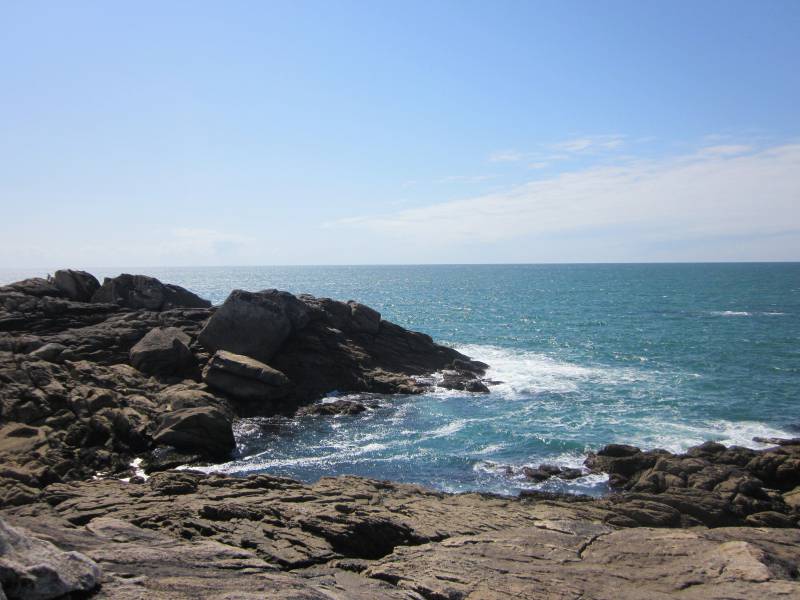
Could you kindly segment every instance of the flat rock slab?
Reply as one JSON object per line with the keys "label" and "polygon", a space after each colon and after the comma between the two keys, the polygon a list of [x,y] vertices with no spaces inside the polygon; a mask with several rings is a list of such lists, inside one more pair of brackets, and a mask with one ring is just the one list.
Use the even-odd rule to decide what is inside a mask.
{"label": "flat rock slab", "polygon": [[283,373],[255,359],[223,350],[219,350],[212,356],[203,372],[203,379],[207,385],[232,397],[248,401],[266,401],[278,399],[284,397],[291,390],[291,382]]}

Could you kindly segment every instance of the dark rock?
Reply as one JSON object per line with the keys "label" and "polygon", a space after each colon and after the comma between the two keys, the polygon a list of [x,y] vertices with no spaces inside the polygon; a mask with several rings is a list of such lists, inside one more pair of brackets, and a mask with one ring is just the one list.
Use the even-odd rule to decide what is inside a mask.
{"label": "dark rock", "polygon": [[564,468],[558,475],[558,477],[564,480],[571,480],[579,478],[583,476],[584,474],[582,470],[577,468]]}
{"label": "dark rock", "polygon": [[162,418],[159,428],[153,436],[153,440],[156,444],[170,446],[186,452],[197,453],[213,459],[227,459],[236,447],[232,429],[231,422],[227,416],[214,407],[182,409],[165,414]]}
{"label": "dark rock", "polygon": [[67,349],[65,345],[54,343],[48,343],[29,353],[31,357],[51,362],[58,362],[63,353]]}
{"label": "dark rock", "polygon": [[122,274],[114,278],[105,278],[103,284],[93,295],[91,301],[97,303],[110,303],[133,309],[144,309],[158,311],[182,307],[191,308],[205,308],[210,307],[210,302],[179,286],[171,284],[164,284],[154,278],[142,275]]}
{"label": "dark rock", "polygon": [[381,317],[379,312],[369,307],[354,301],[350,301],[346,304],[350,305],[352,318],[352,328],[358,331],[374,334],[378,333],[380,327]]}
{"label": "dark rock", "polygon": [[255,359],[221,350],[215,353],[203,371],[203,378],[207,385],[234,398],[246,401],[257,402],[269,402],[282,398],[288,394],[291,388],[291,382],[283,373]]}
{"label": "dark rock", "polygon": [[225,350],[233,353],[251,357],[263,362],[269,362],[292,331],[293,316],[296,324],[304,323],[304,313],[299,300],[290,301],[286,295],[273,291],[258,292],[254,293],[234,289],[220,308],[212,315],[199,335],[199,341],[210,351]]}
{"label": "dark rock", "polygon": [[785,514],[773,511],[765,511],[751,514],[745,518],[745,522],[749,525],[757,527],[765,527],[788,528],[797,527],[798,522],[798,518],[793,518]]}
{"label": "dark rock", "polygon": [[153,375],[178,375],[186,372],[196,365],[196,360],[189,348],[191,341],[188,335],[178,328],[174,327],[157,327],[149,331],[130,351],[130,360],[132,365],[140,371]]}
{"label": "dark rock", "polygon": [[65,270],[57,270],[49,281],[66,297],[72,300],[80,302],[89,302],[94,294],[100,286],[98,280],[92,275],[84,271],[79,271],[67,269]]}
{"label": "dark rock", "polygon": [[96,563],[84,555],[77,552],[63,552],[51,543],[35,537],[28,531],[11,526],[0,518],[0,597],[12,600],[45,600],[63,597],[74,592],[87,592],[96,588],[100,581],[101,573]]}
{"label": "dark rock", "polygon": [[544,481],[552,477],[552,473],[547,472],[540,469],[536,469],[529,467],[523,467],[522,471],[526,478],[533,481],[539,482]]}
{"label": "dark rock", "polygon": [[296,413],[297,416],[312,416],[353,415],[362,413],[367,410],[366,406],[360,402],[355,400],[341,399],[333,401],[314,404],[302,407]]}
{"label": "dark rock", "polygon": [[489,388],[483,383],[470,371],[458,371],[446,370],[442,372],[442,378],[438,383],[439,387],[452,390],[456,390],[477,393],[489,393]]}

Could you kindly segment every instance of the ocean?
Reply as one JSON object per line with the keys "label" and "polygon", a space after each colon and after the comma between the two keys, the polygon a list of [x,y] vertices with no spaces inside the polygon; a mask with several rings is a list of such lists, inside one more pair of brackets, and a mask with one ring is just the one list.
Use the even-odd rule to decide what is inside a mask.
{"label": "ocean", "polygon": [[[420,396],[378,396],[379,407],[357,416],[249,419],[237,423],[238,459],[209,469],[241,474],[264,472],[313,481],[322,476],[346,474],[417,483],[446,491],[478,490],[509,495],[527,489],[603,494],[607,485],[601,476],[588,476],[569,482],[552,479],[538,485],[506,470],[546,463],[579,467],[587,453],[613,441],[678,452],[708,439],[759,448],[753,436],[800,436],[800,263],[748,263],[732,264],[499,265],[163,268],[128,269],[184,286],[218,304],[235,288],[256,290],[270,287],[363,302],[402,326],[428,333],[435,339],[491,366],[488,377],[501,382],[487,396],[440,390]],[[0,271],[0,283],[43,273],[34,270]],[[119,269],[97,269],[97,277],[119,274]]]}

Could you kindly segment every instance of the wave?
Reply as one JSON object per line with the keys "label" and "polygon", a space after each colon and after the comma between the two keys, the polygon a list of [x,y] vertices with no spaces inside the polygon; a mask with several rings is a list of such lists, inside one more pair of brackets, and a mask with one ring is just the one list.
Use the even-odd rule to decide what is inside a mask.
{"label": "wave", "polygon": [[754,438],[787,438],[794,437],[791,432],[756,421],[746,421],[736,422],[724,420],[717,420],[694,424],[645,419],[631,425],[640,430],[616,441],[633,444],[644,449],[662,448],[674,453],[684,452],[689,448],[710,440],[716,441],[727,446],[733,445],[756,449],[763,448],[768,445],[754,441]]}
{"label": "wave", "polygon": [[501,383],[490,388],[492,392],[511,398],[547,393],[568,393],[577,391],[582,383],[598,383],[606,385],[621,384],[652,379],[651,374],[636,368],[596,366],[584,366],[556,359],[545,354],[531,351],[511,349],[488,345],[457,345],[455,349],[471,358],[485,362],[490,365],[486,377]]}

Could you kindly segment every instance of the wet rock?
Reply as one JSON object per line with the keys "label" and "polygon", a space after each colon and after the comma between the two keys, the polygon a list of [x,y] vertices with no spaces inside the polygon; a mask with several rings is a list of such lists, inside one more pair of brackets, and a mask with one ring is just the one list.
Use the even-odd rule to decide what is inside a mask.
{"label": "wet rock", "polygon": [[490,393],[489,388],[475,376],[473,372],[469,371],[460,371],[446,370],[442,372],[442,378],[438,383],[439,387],[452,390],[456,390],[477,393]]}
{"label": "wet rock", "polygon": [[322,416],[345,415],[352,415],[359,414],[367,410],[367,407],[359,401],[346,399],[341,399],[322,403],[317,403],[302,407],[296,412],[296,416]]}
{"label": "wet rock", "polygon": [[0,518],[0,597],[12,600],[44,600],[63,597],[69,594],[93,590],[99,584],[101,573],[96,563],[84,555],[77,552],[63,552],[51,543],[37,538],[25,530],[13,527]]}
{"label": "wet rock", "polygon": [[253,402],[268,402],[282,398],[291,391],[291,382],[283,373],[255,359],[222,350],[215,353],[208,363],[203,372],[203,379],[207,385],[236,399]]}
{"label": "wet rock", "polygon": [[189,347],[191,340],[188,335],[178,328],[174,327],[158,327],[151,330],[135,345],[131,348],[130,355],[131,364],[140,371],[153,375],[178,375],[186,372],[196,366],[196,360]]}
{"label": "wet rock", "polygon": [[231,422],[225,414],[213,407],[205,408],[190,408],[177,410],[166,414],[162,417],[160,426],[153,436],[153,440],[156,444],[170,446],[185,452],[196,453],[214,459],[225,459],[229,457],[235,448],[235,442]]}

